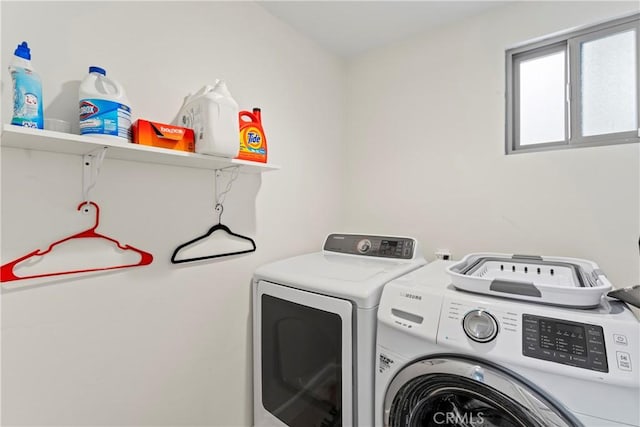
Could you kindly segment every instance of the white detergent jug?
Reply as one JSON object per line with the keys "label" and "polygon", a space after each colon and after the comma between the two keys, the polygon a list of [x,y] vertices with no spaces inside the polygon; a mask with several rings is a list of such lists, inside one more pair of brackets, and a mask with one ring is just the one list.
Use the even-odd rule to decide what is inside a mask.
{"label": "white detergent jug", "polygon": [[186,96],[178,114],[172,124],[193,129],[195,136],[195,149],[196,153],[232,158],[238,156],[239,146],[239,108],[237,103],[232,97],[224,82],[217,79],[214,86],[206,85],[194,94]]}
{"label": "white detergent jug", "polygon": [[128,139],[128,134],[131,123],[131,110],[123,87],[116,81],[106,77],[106,72],[103,68],[91,66],[88,74],[81,83],[79,90],[79,124],[82,135],[118,137]]}

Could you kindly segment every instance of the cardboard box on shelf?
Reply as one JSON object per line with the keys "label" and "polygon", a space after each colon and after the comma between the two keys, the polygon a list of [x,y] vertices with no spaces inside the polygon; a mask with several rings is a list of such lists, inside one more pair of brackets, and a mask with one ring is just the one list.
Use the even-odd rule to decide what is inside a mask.
{"label": "cardboard box on shelf", "polygon": [[132,125],[132,138],[133,142],[138,144],[191,152],[195,152],[195,144],[194,131],[191,129],[139,119]]}

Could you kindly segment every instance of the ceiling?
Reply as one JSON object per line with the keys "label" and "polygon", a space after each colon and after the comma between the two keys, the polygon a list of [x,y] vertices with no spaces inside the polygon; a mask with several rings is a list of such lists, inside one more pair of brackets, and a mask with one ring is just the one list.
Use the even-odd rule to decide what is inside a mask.
{"label": "ceiling", "polygon": [[258,3],[268,11],[331,52],[343,57],[348,58],[429,30],[435,27],[478,14],[486,10],[507,3],[503,1],[375,1],[275,1],[263,0]]}

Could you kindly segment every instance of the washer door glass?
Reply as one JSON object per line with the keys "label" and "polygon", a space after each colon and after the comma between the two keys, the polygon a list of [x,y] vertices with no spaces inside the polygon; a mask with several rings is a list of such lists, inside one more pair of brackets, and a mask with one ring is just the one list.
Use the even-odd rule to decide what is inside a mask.
{"label": "washer door glass", "polygon": [[544,396],[530,384],[526,384],[525,380],[514,373],[498,367],[492,364],[464,358],[433,358],[414,363],[401,371],[394,379],[389,387],[385,401],[385,424],[389,426],[434,427],[573,427],[582,425],[559,404]]}

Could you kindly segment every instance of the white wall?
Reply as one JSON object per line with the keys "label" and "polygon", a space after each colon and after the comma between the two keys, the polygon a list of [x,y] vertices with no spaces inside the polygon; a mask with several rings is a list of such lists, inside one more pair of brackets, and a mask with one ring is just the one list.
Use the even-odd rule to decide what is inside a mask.
{"label": "white wall", "polygon": [[[82,279],[61,278],[36,287],[25,281],[2,287],[2,425],[250,425],[251,413],[250,277],[255,267],[271,260],[317,249],[326,233],[341,228],[339,200],[343,186],[342,149],[345,71],[343,63],[278,21],[256,4],[243,2],[143,2],[2,2],[2,56],[5,61],[18,43],[26,39],[32,49],[33,63],[43,79],[46,116],[77,121],[77,88],[89,65],[99,65],[126,87],[135,117],[167,122],[176,114],[183,96],[218,78],[224,79],[243,110],[260,105],[269,144],[269,160],[283,169],[255,176],[243,175],[235,182],[225,206],[224,222],[237,232],[255,237],[258,252],[240,258],[174,266],[168,262],[174,247],[207,230],[216,220],[213,211],[213,171],[106,159],[92,198],[103,208],[99,231],[153,253],[156,259],[150,266]],[[2,148],[2,263],[87,227],[92,222],[74,211],[81,198],[81,158],[76,156]],[[9,123],[11,89],[5,62],[2,66],[2,123]]]}
{"label": "white wall", "polygon": [[579,257],[595,260],[618,287],[638,284],[640,274],[638,243],[640,232],[640,146],[636,144],[504,156],[505,49],[519,43],[555,32],[599,21],[638,9],[638,2],[522,2],[490,10],[483,14],[363,56],[348,65],[347,145],[349,166],[345,201],[347,208],[346,229],[354,227],[415,235],[422,243],[428,258],[433,259],[435,249],[448,248],[456,258],[470,252],[489,251]]}

